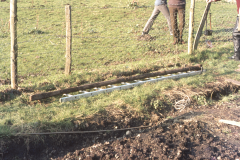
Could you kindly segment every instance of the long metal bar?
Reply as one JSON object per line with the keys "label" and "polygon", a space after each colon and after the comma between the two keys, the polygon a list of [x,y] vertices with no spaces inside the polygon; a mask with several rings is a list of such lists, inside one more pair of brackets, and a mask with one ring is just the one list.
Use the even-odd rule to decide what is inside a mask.
{"label": "long metal bar", "polygon": [[202,71],[189,71],[191,72],[184,73],[174,74],[166,76],[162,76],[154,78],[150,78],[145,80],[138,80],[133,83],[124,83],[123,85],[117,86],[113,86],[115,85],[110,86],[110,88],[103,89],[98,87],[96,91],[89,92],[85,92],[80,94],[75,95],[65,94],[66,97],[60,98],[59,102],[64,102],[76,100],[81,98],[93,96],[103,93],[109,93],[115,90],[121,90],[128,89],[141,85],[145,83],[152,83],[164,80],[171,79],[177,79],[192,76],[197,75],[202,73]]}

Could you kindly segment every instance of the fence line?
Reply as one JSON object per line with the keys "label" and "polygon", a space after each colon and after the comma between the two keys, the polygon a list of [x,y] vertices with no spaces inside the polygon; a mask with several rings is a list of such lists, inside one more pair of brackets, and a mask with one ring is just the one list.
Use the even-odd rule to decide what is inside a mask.
{"label": "fence line", "polygon": [[[160,14],[149,34],[154,38],[150,40],[138,40],[142,29],[152,12],[153,6],[139,6],[135,9],[124,6],[105,6],[106,8],[91,6],[72,6],[72,34],[73,42],[72,54],[73,64],[79,68],[87,68],[97,66],[97,68],[104,66],[110,61],[122,64],[122,60],[128,62],[131,60],[141,59],[146,65],[157,62],[152,57],[156,58],[161,54],[166,55],[172,52],[179,54],[185,50],[180,46],[169,46],[173,38],[168,34],[168,30],[166,20],[162,14]],[[39,68],[38,64],[45,63],[50,59],[60,59],[56,62],[51,60],[52,65],[55,70],[64,67],[65,49],[65,29],[66,25],[64,20],[58,18],[64,19],[64,7],[36,7],[28,12],[29,7],[24,7],[18,6],[18,12],[22,16],[26,12],[28,16],[24,17],[18,17],[18,36],[19,54],[18,56],[20,61],[18,71],[20,74],[34,72],[35,67]],[[212,42],[220,41],[227,42],[230,40],[231,34],[225,34],[231,32],[232,24],[233,18],[224,18],[217,16],[212,18],[213,24],[219,24],[213,27],[213,37],[207,37],[203,35],[200,41],[200,47],[205,46],[208,39]],[[5,60],[9,57],[7,53],[10,42],[7,27],[7,18],[1,18],[2,22],[6,26],[0,26],[0,34],[6,31],[5,35],[0,38],[1,47],[0,52],[5,53],[0,57]],[[188,32],[189,9],[186,7],[186,21],[184,29],[184,38],[185,40]],[[200,6],[201,2],[196,1],[197,4],[195,8],[198,15],[202,15],[205,5]],[[90,14],[86,14],[88,9],[94,9],[98,12],[103,12],[105,16]],[[51,19],[45,19],[50,16],[45,17],[46,13],[41,11],[47,9],[51,9]],[[51,75],[59,71],[49,72],[50,68],[42,68],[42,71]],[[193,27],[195,32],[201,18],[196,18]],[[8,60],[7,63],[0,65],[0,69],[9,67]],[[115,11],[120,11],[118,15],[122,18],[115,19]],[[228,17],[232,17],[234,11],[228,10]],[[3,78],[9,78],[7,74],[3,73]],[[8,7],[1,7],[4,13]],[[26,67],[27,64],[32,65],[31,67]],[[56,15],[61,13],[62,17]],[[140,15],[137,11],[142,11]],[[3,72],[1,70],[0,78]],[[29,69],[22,71],[25,68]],[[41,56],[41,58],[35,58],[37,57]],[[88,64],[88,66],[83,65]]]}

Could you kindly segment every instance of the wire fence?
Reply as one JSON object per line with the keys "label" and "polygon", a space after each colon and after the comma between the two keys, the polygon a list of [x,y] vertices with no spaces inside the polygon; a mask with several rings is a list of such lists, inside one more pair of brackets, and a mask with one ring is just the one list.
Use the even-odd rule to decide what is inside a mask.
{"label": "wire fence", "polygon": [[[146,2],[130,3],[110,2],[107,4],[103,2],[93,2],[85,1],[79,4],[72,0],[71,4],[72,8],[72,16],[71,20],[72,26],[72,62],[71,71],[73,75],[86,76],[84,82],[100,81],[103,73],[108,73],[108,70],[116,70],[127,71],[157,63],[162,57],[170,55],[178,54],[182,52],[187,52],[187,44],[181,45],[173,45],[173,38],[170,34],[166,18],[160,13],[153,25],[149,33],[150,39],[141,39],[142,30],[152,13],[154,6]],[[39,87],[42,82],[49,81],[54,81],[64,75],[66,44],[66,36],[65,3],[64,1],[57,5],[53,2],[33,2],[22,1],[18,3],[17,19],[18,63],[18,79],[19,85]],[[214,32],[211,37],[203,34],[200,39],[199,48],[211,48],[223,42],[230,42],[232,38],[232,29],[234,25],[236,16],[236,4],[223,2],[219,2],[211,5],[211,28],[210,27],[209,16],[204,29],[210,29]],[[9,11],[9,2],[4,2],[0,12],[0,48],[0,79],[11,79],[10,57],[9,55],[11,44],[10,36]],[[204,10],[206,5],[205,1],[196,1],[195,7],[194,28],[194,35],[195,35]],[[186,43],[188,39],[189,15],[189,10],[190,2],[186,2],[185,25],[183,32],[183,39]],[[94,80],[90,77],[94,75],[99,75]],[[218,14],[224,11],[224,14]]]}
{"label": "wire fence", "polygon": [[[170,63],[179,63],[178,58],[183,52],[187,52],[188,47],[187,43],[179,45],[173,45],[173,37],[170,33],[167,20],[162,13],[159,14],[152,27],[149,32],[149,36],[141,36],[144,27],[153,12],[154,7],[151,2],[125,3],[119,2],[95,2],[95,0],[84,0],[80,2],[73,0],[69,2],[63,1],[47,1],[35,0],[29,1],[23,0],[18,2],[17,15],[17,43],[18,47],[17,66],[17,80],[20,91],[11,90],[11,55],[10,18],[9,14],[10,10],[8,0],[0,3],[0,103],[4,105],[0,109],[0,128],[6,126],[20,133],[29,133],[50,132],[67,133],[63,131],[72,131],[72,121],[69,117],[82,115],[84,116],[95,112],[102,105],[97,99],[95,104],[88,104],[88,100],[83,99],[77,104],[71,102],[71,105],[55,102],[51,104],[49,102],[56,101],[55,97],[44,102],[38,101],[29,102],[29,98],[30,92],[44,92],[53,91],[83,84],[110,80],[124,76],[140,74],[156,70],[159,70],[160,66],[166,67]],[[212,29],[212,36],[206,36],[203,32],[199,43],[198,48],[206,50],[225,44],[232,44],[232,29],[234,25],[236,17],[236,4],[223,2],[218,2],[211,5],[211,28],[210,27],[210,18],[208,15],[207,25],[204,29]],[[71,75],[67,77],[64,73],[66,65],[66,31],[65,6],[68,2],[71,6],[72,41],[71,64]],[[202,17],[206,4],[204,1],[196,1],[195,7],[194,28],[194,35],[195,35]],[[187,42],[189,29],[189,10],[190,2],[187,2],[185,12],[185,25],[183,31],[183,40]],[[155,106],[163,104],[153,98],[149,104]],[[20,94],[21,91],[27,91],[14,101],[14,95]],[[117,100],[116,103],[122,105],[122,100]],[[4,129],[0,130],[0,134],[8,131]],[[1,100],[10,102],[5,104],[1,103]],[[135,101],[142,101],[138,96]],[[95,89],[88,89],[85,91],[95,91]],[[77,122],[77,126],[84,123]],[[112,101],[108,99],[102,101]],[[226,67],[222,69],[229,70]]]}

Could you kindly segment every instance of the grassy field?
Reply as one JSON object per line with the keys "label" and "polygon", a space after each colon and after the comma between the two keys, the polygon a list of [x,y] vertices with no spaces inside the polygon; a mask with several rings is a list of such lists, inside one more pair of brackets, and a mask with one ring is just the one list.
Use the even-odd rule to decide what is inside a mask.
{"label": "grassy field", "polygon": [[[172,45],[173,40],[169,33],[166,20],[161,13],[156,20],[150,33],[155,39],[151,41],[138,41],[137,38],[140,34],[153,9],[154,1],[140,1],[133,5],[129,0],[114,1],[109,2],[104,0],[100,2],[95,0],[73,1],[57,0],[53,1],[41,0],[24,1],[18,1],[18,75],[19,87],[28,90],[17,96],[8,92],[10,98],[0,104],[0,134],[52,131],[69,131],[75,129],[72,120],[101,112],[106,107],[124,107],[145,114],[149,108],[159,109],[163,107],[159,101],[163,101],[171,106],[173,101],[164,98],[163,91],[177,87],[203,87],[207,82],[211,82],[220,77],[239,79],[239,75],[234,71],[238,64],[234,61],[228,61],[227,57],[233,55],[232,32],[236,17],[236,5],[224,2],[214,3],[211,8],[213,36],[209,37],[202,35],[198,49],[193,55],[187,55],[187,43],[183,45]],[[130,90],[116,91],[110,94],[104,94],[67,103],[58,103],[59,97],[52,97],[46,100],[29,102],[29,96],[32,92],[43,92],[75,86],[82,84],[114,79],[123,76],[132,75],[171,68],[165,68],[169,64],[178,64],[176,63],[192,65],[199,63],[208,71],[201,75],[177,80],[170,80],[153,84],[147,84]],[[1,3],[0,10],[0,79],[10,79],[10,62],[9,58],[10,48],[10,38],[8,26],[9,14],[9,1]],[[72,55],[72,76],[64,76],[65,58],[65,6],[68,2],[72,7],[73,50]],[[196,31],[206,3],[197,0],[195,10],[195,19],[194,30]],[[189,10],[190,2],[187,0],[186,11],[186,22],[183,39],[187,42],[188,32]],[[1,85],[0,91],[5,92],[11,85]],[[212,49],[206,44],[208,40],[212,42]]]}

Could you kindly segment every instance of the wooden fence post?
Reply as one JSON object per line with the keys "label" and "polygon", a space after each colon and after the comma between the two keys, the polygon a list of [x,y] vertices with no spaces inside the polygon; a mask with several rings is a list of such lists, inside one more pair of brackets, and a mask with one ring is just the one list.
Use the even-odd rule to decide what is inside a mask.
{"label": "wooden fence post", "polygon": [[13,89],[17,89],[18,88],[17,79],[17,60],[18,52],[17,35],[17,0],[10,0],[10,26],[11,44],[11,49],[10,53],[11,61],[11,86]]}
{"label": "wooden fence post", "polygon": [[70,75],[71,71],[71,57],[72,41],[72,34],[71,19],[71,7],[70,5],[66,5],[65,8],[66,25],[66,56],[65,54],[66,58],[65,73],[65,75]]}
{"label": "wooden fence post", "polygon": [[189,30],[188,45],[188,54],[192,54],[193,50],[193,39],[194,23],[194,12],[195,4],[195,0],[191,0],[190,12],[189,23]]}

